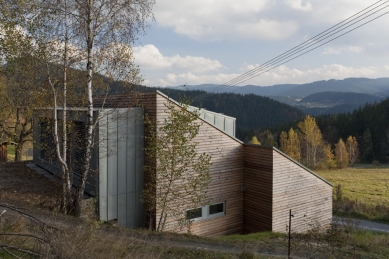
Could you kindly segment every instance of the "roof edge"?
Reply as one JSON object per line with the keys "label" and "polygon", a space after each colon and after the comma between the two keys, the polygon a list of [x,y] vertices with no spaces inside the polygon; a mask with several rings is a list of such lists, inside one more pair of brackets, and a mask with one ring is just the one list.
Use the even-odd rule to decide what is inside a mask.
{"label": "roof edge", "polygon": [[318,178],[325,182],[333,187],[334,185],[330,182],[324,178],[315,173],[310,169],[300,163],[284,153],[278,149],[273,146],[265,146],[253,144],[248,143],[244,143],[244,145],[251,146],[260,146],[261,148],[265,148],[274,150],[275,151],[281,155],[285,157],[294,163],[307,171]]}
{"label": "roof edge", "polygon": [[300,163],[287,155],[278,149],[274,147],[272,147],[273,150],[277,152],[281,155],[287,158],[296,164],[312,174],[313,175],[325,182],[333,187],[334,185],[330,182],[322,177],[315,173],[310,169]]}
{"label": "roof edge", "polygon": [[[197,118],[204,122],[216,129],[227,136],[239,143],[243,145],[245,143],[235,137],[232,136],[221,130],[215,126],[216,125],[211,124],[203,119],[199,117]],[[170,101],[181,107],[183,106],[180,103],[166,95],[158,90],[156,90],[156,93],[160,95]],[[189,112],[193,113],[194,112],[188,111]]]}

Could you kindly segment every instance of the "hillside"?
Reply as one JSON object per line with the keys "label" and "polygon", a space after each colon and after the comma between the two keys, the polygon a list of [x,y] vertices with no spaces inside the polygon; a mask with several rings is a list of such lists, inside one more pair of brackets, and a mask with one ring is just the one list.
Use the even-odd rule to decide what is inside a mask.
{"label": "hillside", "polygon": [[318,103],[331,105],[335,106],[336,105],[348,103],[346,104],[361,104],[372,103],[377,102],[382,100],[381,98],[368,94],[361,93],[345,92],[321,92],[319,93],[312,94],[305,97],[298,102],[299,104],[308,103]]}
{"label": "hillside", "polygon": [[[389,88],[389,78],[367,79],[369,78],[348,78],[341,80],[327,80],[319,81],[303,84],[283,84],[264,87],[262,86],[249,85],[243,86],[237,86],[229,88],[227,92],[245,94],[255,94],[265,96],[275,96],[292,97],[296,99],[300,99],[315,93],[332,91],[339,92],[346,92],[363,93],[375,95],[384,95],[388,94]],[[191,85],[183,87],[181,89],[210,91],[219,85],[206,84],[208,85]]]}
{"label": "hillside", "polygon": [[[267,97],[260,96],[252,94],[246,94],[246,95],[230,93],[223,93],[208,96],[200,103],[195,101],[192,105],[201,107],[211,111],[231,116],[236,118],[236,125],[239,130],[248,129],[256,129],[275,125],[286,122],[300,120],[304,115],[302,111],[298,109],[271,99]],[[205,92],[197,90],[187,91],[163,88],[155,88],[144,87],[137,89],[140,91],[150,91],[158,89],[165,94],[176,100],[178,100],[185,95],[192,99],[198,96],[205,94]]]}
{"label": "hillside", "polygon": [[[389,98],[379,103],[367,104],[350,113],[343,113],[317,116],[316,119],[317,124],[321,131],[325,140],[332,145],[336,144],[341,137],[345,141],[350,135],[356,137],[359,144],[359,147],[361,162],[366,162],[370,163],[374,160],[384,163],[389,162]],[[278,134],[282,131],[286,131],[290,129],[290,126],[297,130],[297,122],[292,122],[281,125],[277,125],[271,129],[272,132]]]}
{"label": "hillside", "polygon": [[300,100],[295,106],[301,109],[304,113],[316,116],[326,114],[343,113],[352,112],[357,109],[363,106],[367,103],[371,103],[380,102],[383,98],[363,93],[343,92],[322,92],[309,95]]}
{"label": "hillside", "polygon": [[305,84],[300,85],[292,89],[280,92],[276,95],[304,97],[314,93],[331,91],[342,92],[367,93],[365,94],[377,94],[384,91],[389,89],[389,78],[370,79],[364,78],[349,78],[342,80],[335,80],[319,81],[311,83]]}
{"label": "hillside", "polygon": [[[0,258],[76,258],[93,259],[120,258],[143,259],[177,259],[181,258],[194,259],[200,258],[209,259],[231,259],[254,258],[259,259],[286,258],[288,252],[287,235],[282,233],[265,232],[242,235],[233,235],[217,237],[200,237],[189,234],[161,233],[154,232],[143,229],[124,229],[115,226],[114,222],[105,222],[79,219],[71,216],[65,216],[57,212],[59,204],[57,198],[59,186],[19,162],[0,163],[0,173],[1,185],[0,200],[1,222],[0,226],[1,240]],[[389,258],[389,243],[388,234],[355,229],[356,224],[348,218],[344,227],[339,221],[334,221],[332,231],[325,232],[317,231],[311,233],[301,234],[293,233],[291,256],[295,258],[350,258],[351,254],[358,258]]]}

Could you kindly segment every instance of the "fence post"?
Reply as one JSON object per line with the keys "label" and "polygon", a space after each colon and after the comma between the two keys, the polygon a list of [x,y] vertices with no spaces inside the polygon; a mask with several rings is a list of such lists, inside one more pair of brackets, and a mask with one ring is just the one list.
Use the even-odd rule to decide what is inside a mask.
{"label": "fence post", "polygon": [[290,208],[289,219],[289,228],[288,243],[288,259],[290,259],[290,255],[291,243],[291,218],[295,216],[292,215],[292,211]]}

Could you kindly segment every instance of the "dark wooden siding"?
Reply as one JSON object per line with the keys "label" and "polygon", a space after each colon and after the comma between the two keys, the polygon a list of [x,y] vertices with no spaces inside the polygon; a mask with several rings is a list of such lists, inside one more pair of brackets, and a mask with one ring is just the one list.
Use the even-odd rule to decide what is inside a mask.
{"label": "dark wooden siding", "polygon": [[273,208],[272,213],[273,217],[272,226],[272,230],[276,232],[285,232],[289,223],[289,210],[292,209],[293,218],[292,219],[292,232],[299,232],[305,231],[314,226],[319,226],[330,225],[332,218],[332,186],[319,177],[292,160],[277,150],[273,150]]}
{"label": "dark wooden siding", "polygon": [[259,145],[248,145],[244,144],[244,189],[245,187],[244,196],[244,233],[251,233],[263,231],[272,231],[272,188],[273,178],[272,174],[273,168],[273,153],[271,148],[263,147]]}
{"label": "dark wooden siding", "polygon": [[7,145],[6,141],[5,143],[1,143],[0,141],[0,162],[7,162]]}

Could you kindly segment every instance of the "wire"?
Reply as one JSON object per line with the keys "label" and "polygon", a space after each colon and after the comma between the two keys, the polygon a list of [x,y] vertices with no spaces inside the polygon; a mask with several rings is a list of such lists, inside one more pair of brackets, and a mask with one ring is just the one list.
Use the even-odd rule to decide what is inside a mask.
{"label": "wire", "polygon": [[[344,30],[361,21],[378,12],[388,7],[387,5],[379,10],[373,13],[358,21],[353,23],[346,27],[334,33],[333,33],[317,42],[311,43],[307,46],[303,48],[298,51],[294,51],[286,56],[271,63],[265,66],[260,66],[228,82],[234,81],[230,84],[231,85],[226,84],[221,88],[227,88],[230,86],[235,85],[248,80],[244,80],[248,77],[252,78],[252,75],[263,70],[272,65],[282,61],[294,55],[299,53],[312,46],[317,44],[334,35]],[[345,25],[358,18],[360,17],[357,17],[349,22],[345,24]],[[326,35],[328,35],[328,33],[320,37],[321,38]],[[265,64],[269,63],[270,62],[266,62]]]}
{"label": "wire", "polygon": [[[203,94],[196,97],[195,96],[195,100],[202,101],[208,96],[225,90],[236,85],[267,72],[280,66],[303,55],[316,49],[330,42],[355,30],[385,15],[389,13],[387,12],[364,23],[320,45],[307,51],[303,51],[317,44],[360,22],[382,10],[388,7],[388,5],[366,16],[365,15],[371,12],[389,1],[386,1],[377,6],[361,15],[358,15],[372,7],[383,1],[384,0],[380,0],[359,12],[315,36],[306,41],[274,58],[255,68],[229,81],[210,90],[209,93]],[[365,17],[351,24],[340,30],[339,29],[350,23],[363,16]],[[299,55],[292,58],[291,57],[301,52],[303,53]],[[287,59],[288,61],[282,62]],[[344,22],[349,21],[346,23]]]}
{"label": "wire", "polygon": [[[344,24],[339,27],[332,30],[331,29],[337,26],[332,27],[299,45],[269,61],[265,63],[260,66],[255,68],[236,78],[229,81],[224,85],[233,84],[240,79],[255,73],[263,67],[268,67],[274,63],[276,63],[283,60],[293,55],[290,54],[297,53],[301,52],[296,50],[300,50],[302,51],[309,47],[314,45],[343,30],[357,23],[363,19],[360,20],[340,30],[338,29],[340,28],[365,15],[370,12],[379,7],[383,5],[389,1],[386,1],[380,5],[361,15]],[[338,31],[328,36],[321,40],[316,42],[312,42],[313,40],[319,36],[321,36],[317,39],[320,39],[329,34],[332,32],[336,31],[337,29]],[[364,19],[388,7],[387,5],[379,10],[365,17]],[[340,23],[338,23],[338,25],[355,16],[354,14],[353,16],[345,20]]]}

